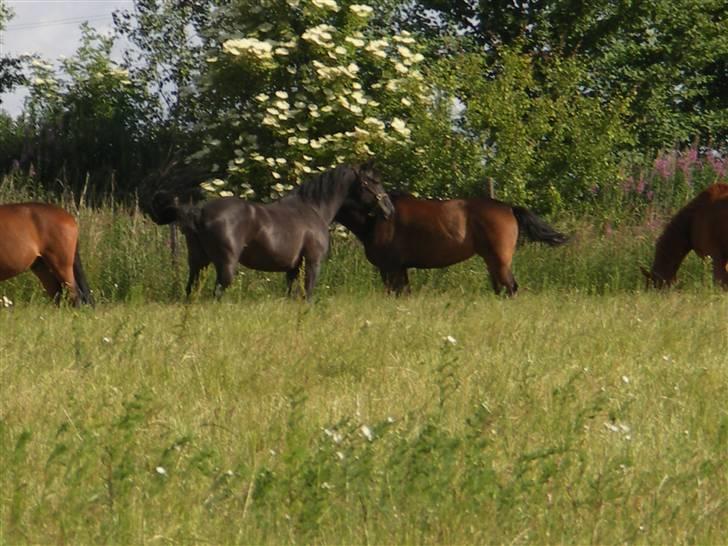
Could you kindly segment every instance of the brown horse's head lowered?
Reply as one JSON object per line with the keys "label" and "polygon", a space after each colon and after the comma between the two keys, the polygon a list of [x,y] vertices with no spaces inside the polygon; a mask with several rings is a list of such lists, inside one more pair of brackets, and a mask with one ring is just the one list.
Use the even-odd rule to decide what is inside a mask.
{"label": "brown horse's head lowered", "polygon": [[642,272],[647,281],[647,286],[659,288],[670,287],[675,283],[678,269],[688,253],[692,250],[699,256],[703,258],[710,256],[712,260],[714,282],[728,291],[728,184],[713,184],[699,194],[679,211],[675,215],[667,225],[657,241],[653,263],[649,270],[641,266]]}
{"label": "brown horse's head lowered", "polygon": [[78,226],[73,216],[57,206],[39,203],[0,204],[0,277],[0,281],[8,279],[30,269],[40,280],[49,296],[56,302],[60,303],[63,287],[67,288],[74,304],[94,304],[85,276],[78,251]]}

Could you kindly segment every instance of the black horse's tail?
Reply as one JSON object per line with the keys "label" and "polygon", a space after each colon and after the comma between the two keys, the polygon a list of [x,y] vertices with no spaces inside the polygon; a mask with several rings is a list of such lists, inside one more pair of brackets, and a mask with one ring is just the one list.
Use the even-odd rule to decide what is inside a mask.
{"label": "black horse's tail", "polygon": [[557,246],[568,242],[569,238],[567,235],[558,232],[530,210],[524,207],[512,206],[513,213],[516,218],[520,231],[525,234],[531,240],[545,243],[551,246]]}
{"label": "black horse's tail", "polygon": [[81,261],[79,251],[77,246],[74,257],[73,268],[74,277],[79,299],[82,304],[90,305],[93,307],[95,303],[84,272]]}
{"label": "black horse's tail", "polygon": [[200,208],[193,205],[185,204],[180,203],[179,197],[170,193],[162,190],[154,195],[151,202],[151,217],[154,222],[160,225],[166,225],[175,222],[179,223],[182,227],[190,231],[195,231],[197,222],[200,215]]}

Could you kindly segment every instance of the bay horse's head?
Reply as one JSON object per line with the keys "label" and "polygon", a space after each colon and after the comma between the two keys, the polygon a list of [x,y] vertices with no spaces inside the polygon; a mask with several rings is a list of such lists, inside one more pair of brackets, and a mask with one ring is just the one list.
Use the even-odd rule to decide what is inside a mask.
{"label": "bay horse's head", "polygon": [[373,161],[368,162],[353,167],[356,177],[356,182],[352,188],[353,196],[354,200],[366,207],[368,211],[373,211],[380,214],[386,219],[390,217],[394,212],[394,207],[388,195],[382,185],[380,177],[373,165]]}

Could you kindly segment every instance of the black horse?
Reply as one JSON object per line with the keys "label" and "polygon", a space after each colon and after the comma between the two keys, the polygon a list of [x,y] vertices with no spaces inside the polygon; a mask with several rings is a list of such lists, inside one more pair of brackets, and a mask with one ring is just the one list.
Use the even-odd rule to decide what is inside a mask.
{"label": "black horse", "polygon": [[186,291],[189,296],[203,268],[212,263],[217,275],[215,294],[220,295],[232,282],[237,263],[253,269],[286,272],[288,295],[303,263],[305,263],[305,295],[310,299],[323,261],[329,250],[329,226],[342,211],[366,215],[378,212],[387,219],[395,210],[371,163],[360,165],[342,165],[308,180],[279,200],[269,204],[252,203],[236,197],[215,199],[198,206],[181,204],[179,198],[165,192],[156,193],[152,201],[152,219],[160,225],[177,221],[186,239],[188,248],[189,276]]}

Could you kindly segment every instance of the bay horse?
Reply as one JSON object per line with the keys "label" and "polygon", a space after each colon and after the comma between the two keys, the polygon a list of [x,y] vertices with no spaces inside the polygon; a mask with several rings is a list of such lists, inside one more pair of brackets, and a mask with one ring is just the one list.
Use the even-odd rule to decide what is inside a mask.
{"label": "bay horse", "polygon": [[201,270],[212,262],[216,270],[216,284],[214,294],[218,297],[231,283],[238,263],[256,270],[286,273],[288,295],[303,263],[305,263],[305,297],[310,300],[323,260],[329,251],[329,226],[342,210],[357,211],[365,216],[377,212],[387,218],[395,210],[370,162],[362,165],[341,165],[306,181],[280,199],[268,204],[255,203],[234,197],[214,199],[199,206],[182,204],[178,198],[167,192],[158,192],[151,202],[152,218],[158,224],[178,223],[187,241],[189,270],[186,292],[188,297],[198,281]]}
{"label": "bay horse", "polygon": [[0,204],[0,281],[6,280],[22,273],[29,269],[39,278],[47,293],[56,303],[60,304],[63,287],[67,289],[74,305],[87,304],[93,305],[93,300],[80,259],[78,248],[78,226],[73,216],[57,206],[39,203]]}
{"label": "bay horse", "polygon": [[675,282],[678,269],[688,253],[692,250],[702,258],[710,256],[712,260],[713,277],[716,284],[728,290],[728,184],[718,183],[710,186],[700,193],[673,216],[656,242],[654,259],[650,270],[640,267],[647,280],[647,285],[658,288],[671,286]]}
{"label": "bay horse", "polygon": [[496,293],[504,291],[511,296],[516,294],[518,286],[510,268],[520,231],[532,240],[544,242],[552,246],[564,244],[568,239],[526,208],[511,205],[489,198],[438,200],[416,198],[408,193],[389,193],[396,213],[389,219],[373,218],[354,211],[343,211],[336,220],[354,233],[363,244],[368,260],[378,268],[386,288],[398,294],[409,290],[408,268],[442,268],[464,261],[476,254],[483,258],[490,274],[492,286]]}

